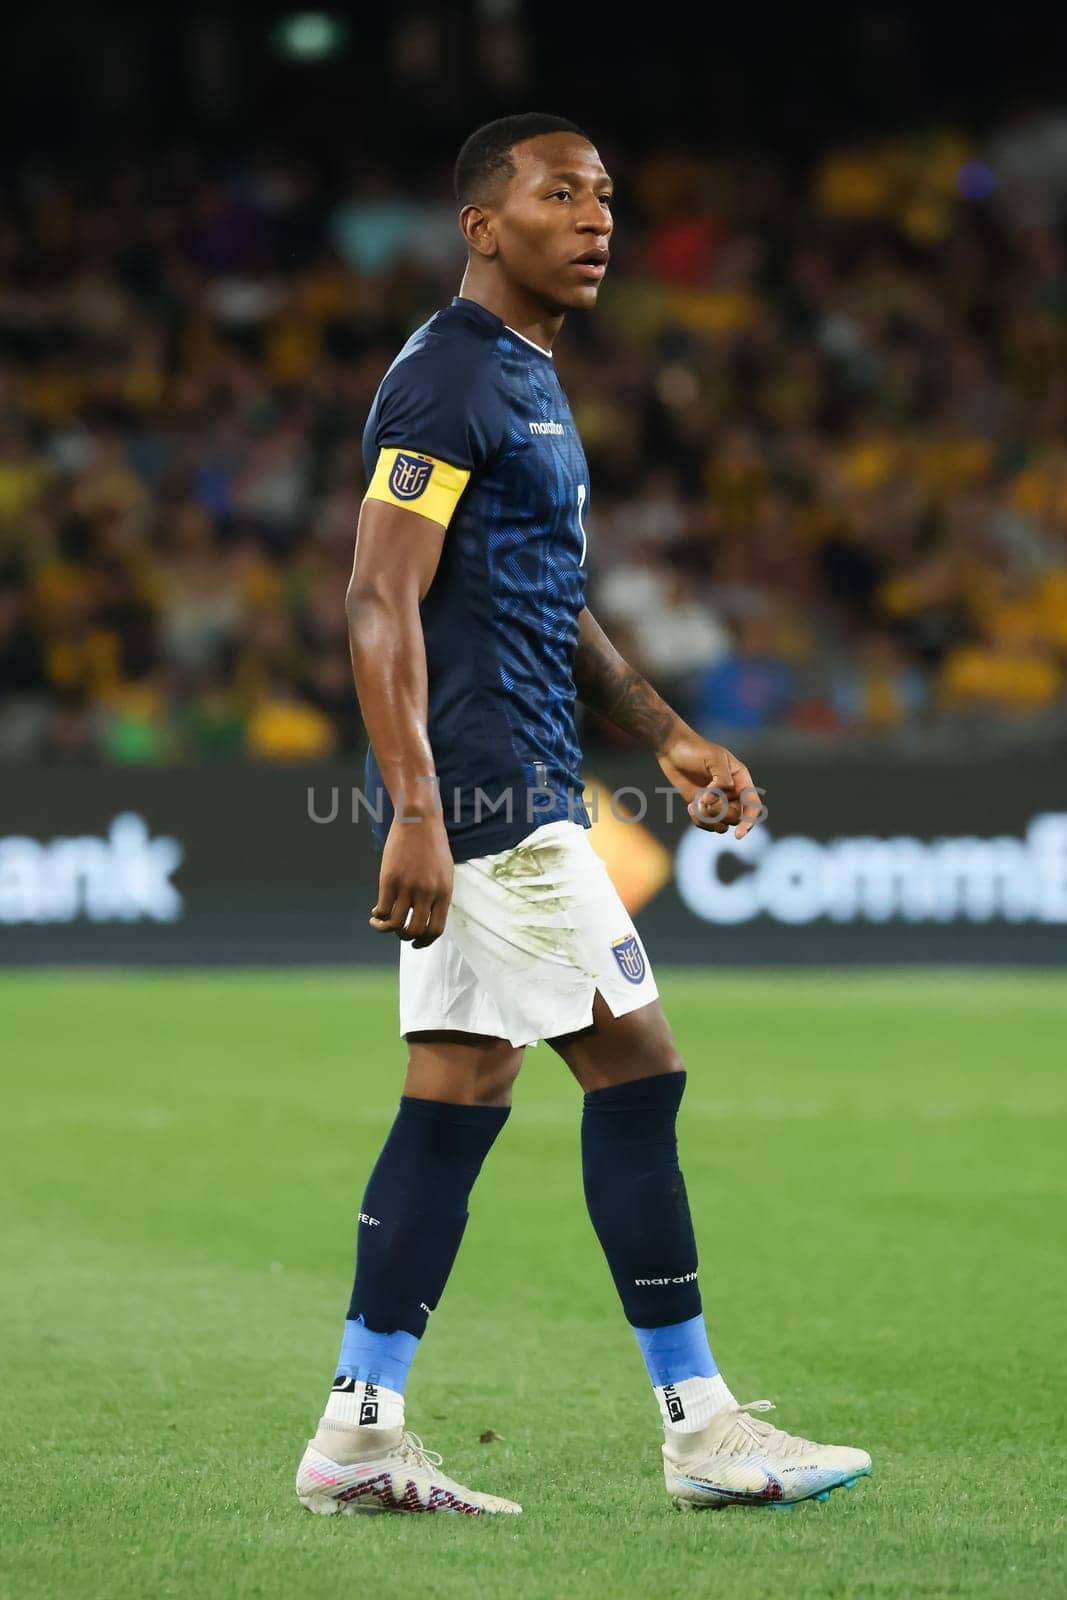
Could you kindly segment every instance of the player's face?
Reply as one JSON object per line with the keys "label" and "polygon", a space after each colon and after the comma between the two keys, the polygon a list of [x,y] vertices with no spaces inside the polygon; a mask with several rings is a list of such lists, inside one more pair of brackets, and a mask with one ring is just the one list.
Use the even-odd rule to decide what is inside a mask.
{"label": "player's face", "polygon": [[537,297],[552,311],[593,307],[607,266],[612,229],[611,200],[613,185],[594,147],[576,135],[556,133],[536,137],[514,146],[511,154],[516,170],[493,220],[499,262],[518,287]]}

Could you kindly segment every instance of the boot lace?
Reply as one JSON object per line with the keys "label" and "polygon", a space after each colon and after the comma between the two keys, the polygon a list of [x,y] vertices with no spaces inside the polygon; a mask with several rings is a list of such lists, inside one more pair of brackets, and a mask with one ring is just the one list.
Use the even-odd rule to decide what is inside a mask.
{"label": "boot lace", "polygon": [[405,1431],[397,1452],[401,1457],[422,1470],[429,1470],[433,1468],[440,1468],[443,1464],[443,1458],[440,1453],[427,1449],[418,1435],[409,1431]]}
{"label": "boot lace", "polygon": [[782,1455],[796,1455],[818,1447],[811,1441],[788,1433],[769,1423],[758,1420],[751,1413],[770,1411],[776,1409],[771,1401],[764,1399],[738,1405],[738,1428],[751,1439],[758,1442],[764,1451]]}

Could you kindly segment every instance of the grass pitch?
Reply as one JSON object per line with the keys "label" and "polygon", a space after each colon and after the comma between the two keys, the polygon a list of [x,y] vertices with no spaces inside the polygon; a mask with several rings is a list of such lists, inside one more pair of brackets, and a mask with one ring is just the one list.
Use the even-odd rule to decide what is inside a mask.
{"label": "grass pitch", "polygon": [[3,1052],[0,1406],[4,1414],[0,1591],[13,1597],[263,1597],[575,1600],[579,1597],[994,1597],[1061,1593],[1062,1496],[1053,1489],[1063,1418],[1062,1134],[1067,988],[1055,975],[660,975],[665,1002],[690,1068],[679,1138],[701,1245],[701,1277],[713,1348],[739,1399],[775,1398],[783,1427],[871,1449],[874,1478],[786,1515],[745,1511],[679,1516],[663,1495],[656,1406],[583,1209],[578,1163],[579,1090],[545,1046],[529,1051],[510,1120],[475,1191],[466,1242],[408,1384],[409,1420],[459,1479],[522,1501],[522,1519],[313,1519],[296,1505],[291,1479],[331,1380],[350,1280],[355,1210],[401,1086],[392,974],[0,977]]}

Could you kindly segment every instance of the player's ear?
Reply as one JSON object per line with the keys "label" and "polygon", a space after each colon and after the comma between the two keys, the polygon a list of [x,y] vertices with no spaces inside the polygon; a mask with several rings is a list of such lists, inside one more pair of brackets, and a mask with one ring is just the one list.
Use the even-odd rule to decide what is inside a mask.
{"label": "player's ear", "polygon": [[476,205],[470,204],[462,209],[459,220],[461,231],[469,247],[484,258],[491,259],[497,254],[498,247],[495,238],[492,220],[488,213]]}

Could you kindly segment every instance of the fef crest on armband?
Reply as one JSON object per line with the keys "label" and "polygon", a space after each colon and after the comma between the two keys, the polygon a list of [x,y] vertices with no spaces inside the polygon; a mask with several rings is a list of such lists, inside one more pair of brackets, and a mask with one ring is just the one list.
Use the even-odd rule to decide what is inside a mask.
{"label": "fef crest on armband", "polygon": [[434,465],[432,461],[398,451],[388,480],[390,490],[397,499],[407,501],[419,498],[428,486]]}

